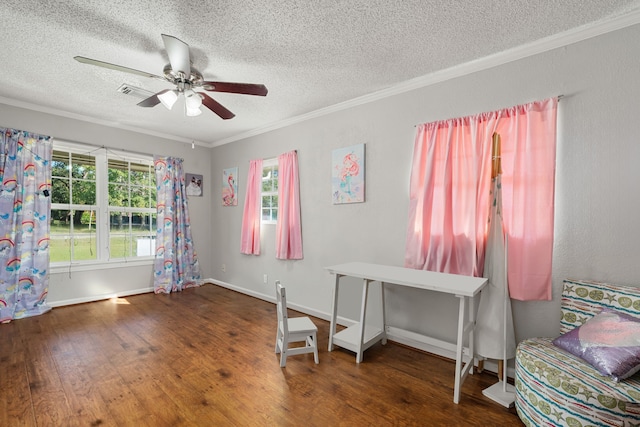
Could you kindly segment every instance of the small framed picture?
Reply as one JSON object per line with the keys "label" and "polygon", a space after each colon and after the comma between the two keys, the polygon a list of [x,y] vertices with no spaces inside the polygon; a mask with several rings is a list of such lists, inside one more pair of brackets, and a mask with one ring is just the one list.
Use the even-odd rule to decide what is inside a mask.
{"label": "small framed picture", "polygon": [[202,175],[197,174],[185,173],[186,184],[186,188],[187,196],[192,197],[202,197],[203,191],[203,179]]}

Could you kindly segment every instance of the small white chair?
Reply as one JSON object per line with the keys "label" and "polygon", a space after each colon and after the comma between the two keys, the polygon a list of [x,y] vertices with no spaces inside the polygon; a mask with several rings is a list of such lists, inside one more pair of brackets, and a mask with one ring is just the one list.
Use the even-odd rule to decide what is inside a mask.
{"label": "small white chair", "polygon": [[[280,353],[280,367],[286,367],[286,357],[301,354],[310,353],[314,353],[314,360],[317,365],[319,362],[317,344],[317,327],[309,317],[304,317],[288,318],[285,288],[280,283],[280,281],[276,281],[276,298],[278,321],[277,335],[275,349],[275,354]],[[289,343],[305,342],[305,346],[289,348]]]}

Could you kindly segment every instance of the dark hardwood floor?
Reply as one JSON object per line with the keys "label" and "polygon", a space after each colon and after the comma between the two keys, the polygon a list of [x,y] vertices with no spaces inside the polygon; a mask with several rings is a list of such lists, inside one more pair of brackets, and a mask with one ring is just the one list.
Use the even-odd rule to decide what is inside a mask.
{"label": "dark hardwood floor", "polygon": [[453,404],[454,362],[392,343],[383,346],[379,343],[365,352],[363,364],[356,364],[354,353],[339,349],[327,353],[329,323],[313,318],[319,329],[320,365],[315,365],[311,354],[289,357],[286,368],[279,368],[279,356],[274,353],[276,316],[274,304],[212,285],[205,286],[169,295],[144,294],[120,299],[56,308],[44,315],[0,325],[0,426],[420,426],[522,426],[514,409],[507,409],[484,397],[481,390],[496,382],[496,377],[486,372],[468,377],[463,386],[460,405]]}

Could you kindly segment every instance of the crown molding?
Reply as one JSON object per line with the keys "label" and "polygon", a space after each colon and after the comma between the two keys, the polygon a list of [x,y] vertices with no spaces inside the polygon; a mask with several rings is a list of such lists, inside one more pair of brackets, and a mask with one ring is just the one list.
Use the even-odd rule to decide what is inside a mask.
{"label": "crown molding", "polygon": [[110,121],[52,108],[0,96],[0,104],[3,104],[15,107],[22,108],[34,111],[86,122],[113,128],[115,128],[170,140],[178,142],[210,147],[210,144],[197,141],[179,136],[121,124],[121,123]]}
{"label": "crown molding", "polygon": [[640,23],[640,7],[625,14],[579,27],[523,45],[500,52],[462,64],[406,81],[397,85],[305,114],[291,118],[214,142],[211,147],[215,147],[248,138],[312,119],[376,101],[389,97],[488,69],[566,46]]}

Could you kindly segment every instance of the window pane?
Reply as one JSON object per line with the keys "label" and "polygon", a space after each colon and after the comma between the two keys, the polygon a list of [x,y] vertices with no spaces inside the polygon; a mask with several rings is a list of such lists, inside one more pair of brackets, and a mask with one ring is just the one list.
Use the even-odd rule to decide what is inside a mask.
{"label": "window pane", "polygon": [[156,214],[142,213],[134,213],[132,216],[132,240],[134,243],[135,256],[150,256],[155,255],[155,239],[156,235],[155,226],[155,222]]}
{"label": "window pane", "polygon": [[117,231],[126,230],[128,233],[129,225],[129,214],[125,212],[110,212],[110,231]]}
{"label": "window pane", "polygon": [[108,161],[108,178],[110,183],[128,183],[129,178],[128,175],[128,162],[120,160],[110,159]]}
{"label": "window pane", "polygon": [[95,181],[88,181],[73,179],[72,182],[72,203],[77,204],[96,205],[96,188]]}
{"label": "window pane", "polygon": [[109,252],[111,258],[120,258],[131,257],[132,249],[130,226],[130,218],[128,213],[124,212],[111,212],[110,215]]}
{"label": "window pane", "polygon": [[51,262],[58,262],[76,260],[91,260],[97,258],[96,213],[94,210],[77,210],[73,211],[52,209],[51,213],[49,250]]}
{"label": "window pane", "polygon": [[55,233],[69,234],[70,226],[70,210],[51,209],[50,226],[50,233]]}
{"label": "window pane", "polygon": [[262,221],[275,221],[277,218],[278,198],[277,194],[278,190],[278,185],[277,181],[278,175],[278,167],[274,165],[263,168],[262,189]]}
{"label": "window pane", "polygon": [[131,184],[141,185],[148,186],[152,185],[152,170],[151,165],[148,165],[136,163],[131,163],[130,166]]}
{"label": "window pane", "polygon": [[95,180],[95,157],[88,155],[84,155],[73,153],[71,155],[72,168],[71,166],[71,173],[73,178],[80,178],[88,180]]}
{"label": "window pane", "polygon": [[72,252],[74,260],[91,260],[97,258],[96,210],[86,210],[84,211],[76,210],[72,211],[73,225],[72,223],[73,244],[73,250]]}
{"label": "window pane", "polygon": [[125,184],[109,184],[109,206],[129,207],[129,197],[128,186]]}
{"label": "window pane", "polygon": [[155,236],[137,236],[136,239],[136,247],[135,245],[136,256],[154,256],[155,254],[156,245],[155,240],[156,240]]}
{"label": "window pane", "polygon": [[69,174],[69,152],[64,152],[56,151],[54,150],[52,154],[52,161],[51,165],[52,167],[52,177],[63,177],[68,178]]}
{"label": "window pane", "polygon": [[262,184],[262,192],[270,192],[271,190],[271,185],[272,185],[270,180],[265,180],[263,177]]}
{"label": "window pane", "polygon": [[49,244],[50,262],[55,262],[70,261],[71,257],[71,224],[69,220],[70,216],[70,210],[59,210],[51,209],[50,226],[50,240]]}
{"label": "window pane", "polygon": [[143,213],[132,213],[131,217],[132,231],[135,234],[141,230],[145,233],[145,226],[148,232],[148,216]]}
{"label": "window pane", "polygon": [[262,211],[262,220],[265,221],[276,221],[277,219],[277,208],[263,208]]}
{"label": "window pane", "polygon": [[156,217],[156,213],[137,212],[129,213],[119,211],[110,213],[110,228],[109,251],[111,258],[124,258],[138,256],[155,256]]}
{"label": "window pane", "polygon": [[150,219],[151,223],[150,227],[150,231],[154,237],[157,233],[157,216],[154,212],[153,214],[150,214]]}
{"label": "window pane", "polygon": [[[52,209],[50,223],[51,228],[49,249],[50,248],[50,262],[66,262],[78,260],[92,260],[97,259],[96,211],[89,209],[70,210],[58,209]],[[54,150],[52,157],[52,203],[87,205],[96,205],[96,179],[95,160],[94,156]]]}
{"label": "window pane", "polygon": [[150,206],[147,207],[151,208],[156,208],[157,204],[157,192],[155,187],[153,187],[149,189],[150,193]]}
{"label": "window pane", "polygon": [[64,178],[52,178],[52,184],[51,199],[52,203],[68,204],[70,199],[69,196],[70,193],[69,188],[69,180]]}
{"label": "window pane", "polygon": [[139,219],[139,230],[140,232],[144,231],[145,233],[154,235],[155,237],[156,231],[156,213],[140,213],[134,215],[138,215]]}
{"label": "window pane", "polygon": [[[141,208],[156,208],[156,189],[153,181],[155,174],[152,164],[135,163],[127,161],[108,159],[109,183],[109,206],[114,207]],[[151,256],[155,254],[155,236],[156,232],[155,213],[145,212],[133,212],[129,213],[116,211],[110,214],[110,246],[109,250],[111,258],[120,258],[136,256]]]}
{"label": "window pane", "polygon": [[153,207],[150,204],[150,189],[147,187],[131,187],[131,207],[146,208]]}
{"label": "window pane", "polygon": [[126,258],[131,257],[131,239],[128,234],[116,233],[111,233],[110,238],[109,253],[111,258]]}
{"label": "window pane", "polygon": [[[96,211],[94,210],[86,210],[81,212],[80,219],[80,227],[81,227],[80,231],[85,232],[94,232],[96,227],[97,220]],[[74,222],[74,229],[77,233],[78,229]]]}
{"label": "window pane", "polygon": [[277,167],[267,167],[263,169],[262,186],[262,192],[270,192],[277,191]]}
{"label": "window pane", "polygon": [[130,179],[132,184],[137,185],[148,185],[149,179],[148,174],[143,171],[135,170],[132,167],[130,174]]}

